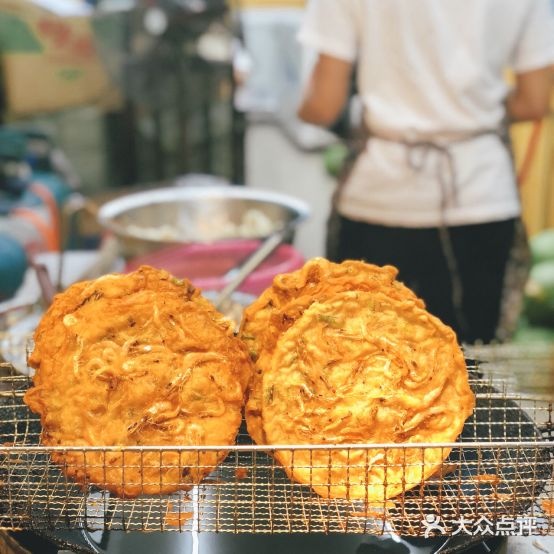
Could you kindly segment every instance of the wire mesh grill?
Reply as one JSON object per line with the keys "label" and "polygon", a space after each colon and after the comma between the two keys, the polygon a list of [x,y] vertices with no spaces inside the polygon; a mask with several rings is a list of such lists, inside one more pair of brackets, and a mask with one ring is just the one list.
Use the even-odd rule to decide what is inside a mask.
{"label": "wire mesh grill", "polygon": [[[365,500],[324,498],[313,492],[309,485],[293,482],[273,457],[270,449],[253,445],[245,431],[240,433],[234,446],[222,448],[228,455],[201,483],[187,491],[161,496],[141,496],[131,499],[116,498],[97,486],[76,484],[66,476],[63,466],[53,461],[60,452],[72,452],[84,467],[91,462],[106,466],[113,462],[112,453],[122,454],[124,470],[136,464],[141,476],[154,453],[154,470],[170,459],[180,473],[180,457],[193,452],[199,453],[219,447],[141,447],[69,448],[40,446],[40,421],[23,403],[23,395],[31,381],[13,361],[0,363],[0,529],[139,531],[179,531],[249,533],[354,533],[381,534],[393,532],[404,536],[471,535],[554,535],[554,490],[552,480],[553,441],[552,402],[542,398],[514,394],[498,376],[484,376],[481,363],[468,360],[471,386],[476,395],[477,405],[474,415],[467,421],[459,441],[453,444],[403,445],[349,445],[352,451],[382,448],[385,453],[400,449],[418,448],[423,462],[426,448],[442,448],[451,451],[439,471],[430,478],[391,500],[376,503]],[[279,446],[292,451],[292,465],[297,450],[325,449],[331,461],[333,449],[349,450],[347,446],[291,446]],[[352,467],[348,462],[343,469],[346,481]],[[364,463],[353,456],[350,464],[367,463],[368,454]]]}

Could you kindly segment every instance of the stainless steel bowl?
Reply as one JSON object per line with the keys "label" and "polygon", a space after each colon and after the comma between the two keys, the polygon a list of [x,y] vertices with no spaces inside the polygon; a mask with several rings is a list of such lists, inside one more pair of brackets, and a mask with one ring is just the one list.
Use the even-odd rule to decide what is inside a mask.
{"label": "stainless steel bowl", "polygon": [[248,238],[264,239],[277,230],[287,227],[293,230],[296,225],[308,217],[310,212],[308,205],[299,199],[287,195],[239,186],[191,186],[159,188],[127,195],[105,203],[98,212],[98,220],[101,225],[114,232],[120,241],[121,253],[126,258],[136,256],[177,243],[204,243],[227,239]]}

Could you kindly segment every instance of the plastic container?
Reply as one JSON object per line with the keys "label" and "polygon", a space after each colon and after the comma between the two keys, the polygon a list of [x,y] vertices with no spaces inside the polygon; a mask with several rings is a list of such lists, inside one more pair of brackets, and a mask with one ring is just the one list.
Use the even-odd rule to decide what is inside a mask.
{"label": "plastic container", "polygon": [[[168,247],[158,251],[134,258],[127,263],[126,270],[131,271],[136,269],[142,264],[165,269],[177,277],[189,279],[194,285],[203,290],[221,290],[227,282],[223,277],[228,271],[241,264],[259,245],[261,241],[253,240],[229,240],[206,244],[193,244]],[[288,244],[281,245],[249,275],[238,289],[239,291],[256,296],[271,284],[275,275],[296,270],[304,264],[304,257],[292,246]]]}

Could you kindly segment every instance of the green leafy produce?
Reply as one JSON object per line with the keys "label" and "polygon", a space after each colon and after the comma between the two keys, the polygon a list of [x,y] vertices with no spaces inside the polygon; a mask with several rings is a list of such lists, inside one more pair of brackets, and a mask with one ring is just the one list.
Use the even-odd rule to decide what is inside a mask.
{"label": "green leafy produce", "polygon": [[525,297],[524,314],[531,325],[554,327],[554,259],[535,264],[531,269],[528,281],[525,290]]}
{"label": "green leafy produce", "polygon": [[550,260],[554,261],[554,228],[548,228],[532,236],[529,241],[532,257],[533,264],[537,264],[546,261]]}

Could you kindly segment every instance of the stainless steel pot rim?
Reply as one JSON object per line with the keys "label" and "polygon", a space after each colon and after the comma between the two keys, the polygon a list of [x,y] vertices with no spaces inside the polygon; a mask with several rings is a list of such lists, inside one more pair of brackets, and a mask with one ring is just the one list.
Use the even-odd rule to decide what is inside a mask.
{"label": "stainless steel pot rim", "polygon": [[290,209],[295,215],[294,220],[296,224],[307,218],[310,214],[310,209],[307,203],[295,197],[261,189],[233,186],[210,186],[194,187],[168,187],[149,190],[131,194],[109,201],[100,207],[98,214],[98,221],[107,228],[118,233],[129,236],[135,236],[126,230],[124,225],[118,224],[114,219],[127,211],[152,204],[171,203],[182,201],[229,199],[248,200],[263,202],[277,205]]}

